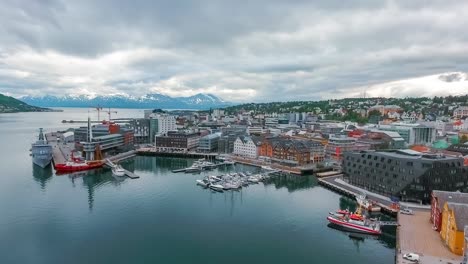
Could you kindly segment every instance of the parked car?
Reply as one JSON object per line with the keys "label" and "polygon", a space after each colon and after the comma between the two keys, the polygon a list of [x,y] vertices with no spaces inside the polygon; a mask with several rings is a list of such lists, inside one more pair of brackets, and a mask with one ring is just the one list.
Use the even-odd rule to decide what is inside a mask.
{"label": "parked car", "polygon": [[406,253],[408,254],[404,254],[403,257],[404,259],[414,262],[419,262],[420,256],[418,254],[412,253]]}
{"label": "parked car", "polygon": [[402,214],[413,215],[413,210],[412,210],[408,208],[404,208],[400,210],[401,215]]}

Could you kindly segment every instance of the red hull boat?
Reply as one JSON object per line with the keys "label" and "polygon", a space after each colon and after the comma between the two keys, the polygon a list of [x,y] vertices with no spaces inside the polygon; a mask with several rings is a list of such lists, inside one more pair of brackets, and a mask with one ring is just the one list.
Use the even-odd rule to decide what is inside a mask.
{"label": "red hull boat", "polygon": [[103,166],[104,165],[104,161],[87,161],[83,162],[67,162],[64,164],[57,164],[55,165],[55,169],[57,173],[67,173],[81,171],[89,170],[99,168]]}

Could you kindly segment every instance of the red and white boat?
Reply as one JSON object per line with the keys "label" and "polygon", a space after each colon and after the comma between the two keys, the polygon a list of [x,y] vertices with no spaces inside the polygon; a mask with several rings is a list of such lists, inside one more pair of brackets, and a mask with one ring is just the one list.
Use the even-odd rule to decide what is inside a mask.
{"label": "red and white boat", "polygon": [[105,162],[98,160],[96,161],[87,161],[81,162],[73,161],[69,161],[63,164],[55,164],[55,169],[57,173],[67,173],[81,171],[89,170],[99,168],[103,166]]}
{"label": "red and white boat", "polygon": [[378,235],[382,233],[379,222],[367,219],[358,212],[353,214],[348,214],[330,213],[327,219],[330,223],[337,225],[350,231],[369,234]]}

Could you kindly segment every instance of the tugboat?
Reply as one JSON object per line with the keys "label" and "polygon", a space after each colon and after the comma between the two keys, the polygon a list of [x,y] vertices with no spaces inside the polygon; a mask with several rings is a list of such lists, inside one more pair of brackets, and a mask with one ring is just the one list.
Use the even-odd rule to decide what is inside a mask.
{"label": "tugboat", "polygon": [[347,214],[337,213],[330,212],[327,218],[328,221],[333,224],[341,227],[350,231],[355,232],[369,234],[378,235],[382,234],[379,222],[372,220],[367,218],[361,214],[361,208],[359,207],[355,213],[351,213]]}
{"label": "tugboat", "polygon": [[52,159],[52,146],[47,143],[44,136],[43,132],[43,128],[40,128],[39,136],[37,141],[31,145],[31,154],[33,161],[33,163],[41,167],[42,168],[44,168],[50,164]]}

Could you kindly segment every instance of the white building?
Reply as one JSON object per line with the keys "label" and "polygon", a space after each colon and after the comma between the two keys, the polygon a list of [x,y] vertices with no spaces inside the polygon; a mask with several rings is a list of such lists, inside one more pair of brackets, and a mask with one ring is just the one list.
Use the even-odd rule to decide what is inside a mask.
{"label": "white building", "polygon": [[397,123],[393,123],[390,125],[379,125],[377,130],[385,131],[389,131],[398,132],[408,145],[429,145],[435,142],[436,136],[436,131],[435,127],[429,127],[424,125],[418,124]]}
{"label": "white building", "polygon": [[247,127],[247,134],[251,135],[252,134],[262,134],[263,132],[263,128],[261,127],[254,126],[251,126]]}
{"label": "white building", "polygon": [[158,120],[157,123],[157,128],[155,128],[155,134],[157,135],[166,134],[170,131],[177,131],[177,127],[176,120],[175,116],[165,114],[154,113],[150,115],[150,119],[154,119]]}
{"label": "white building", "polygon": [[258,147],[259,140],[256,138],[254,138],[246,136],[240,136],[235,140],[234,145],[234,149],[233,154],[236,155],[248,158],[252,158],[254,159],[258,157],[259,153],[259,145]]}
{"label": "white building", "polygon": [[225,114],[225,113],[224,109],[214,109],[212,113],[212,117],[217,120],[220,120],[222,116],[223,117]]}
{"label": "white building", "polygon": [[265,120],[265,126],[272,126],[274,127],[278,125],[278,118],[274,117],[266,117]]}
{"label": "white building", "polygon": [[455,118],[459,118],[468,117],[468,106],[461,106],[459,107],[455,109],[454,108],[453,117]]}

